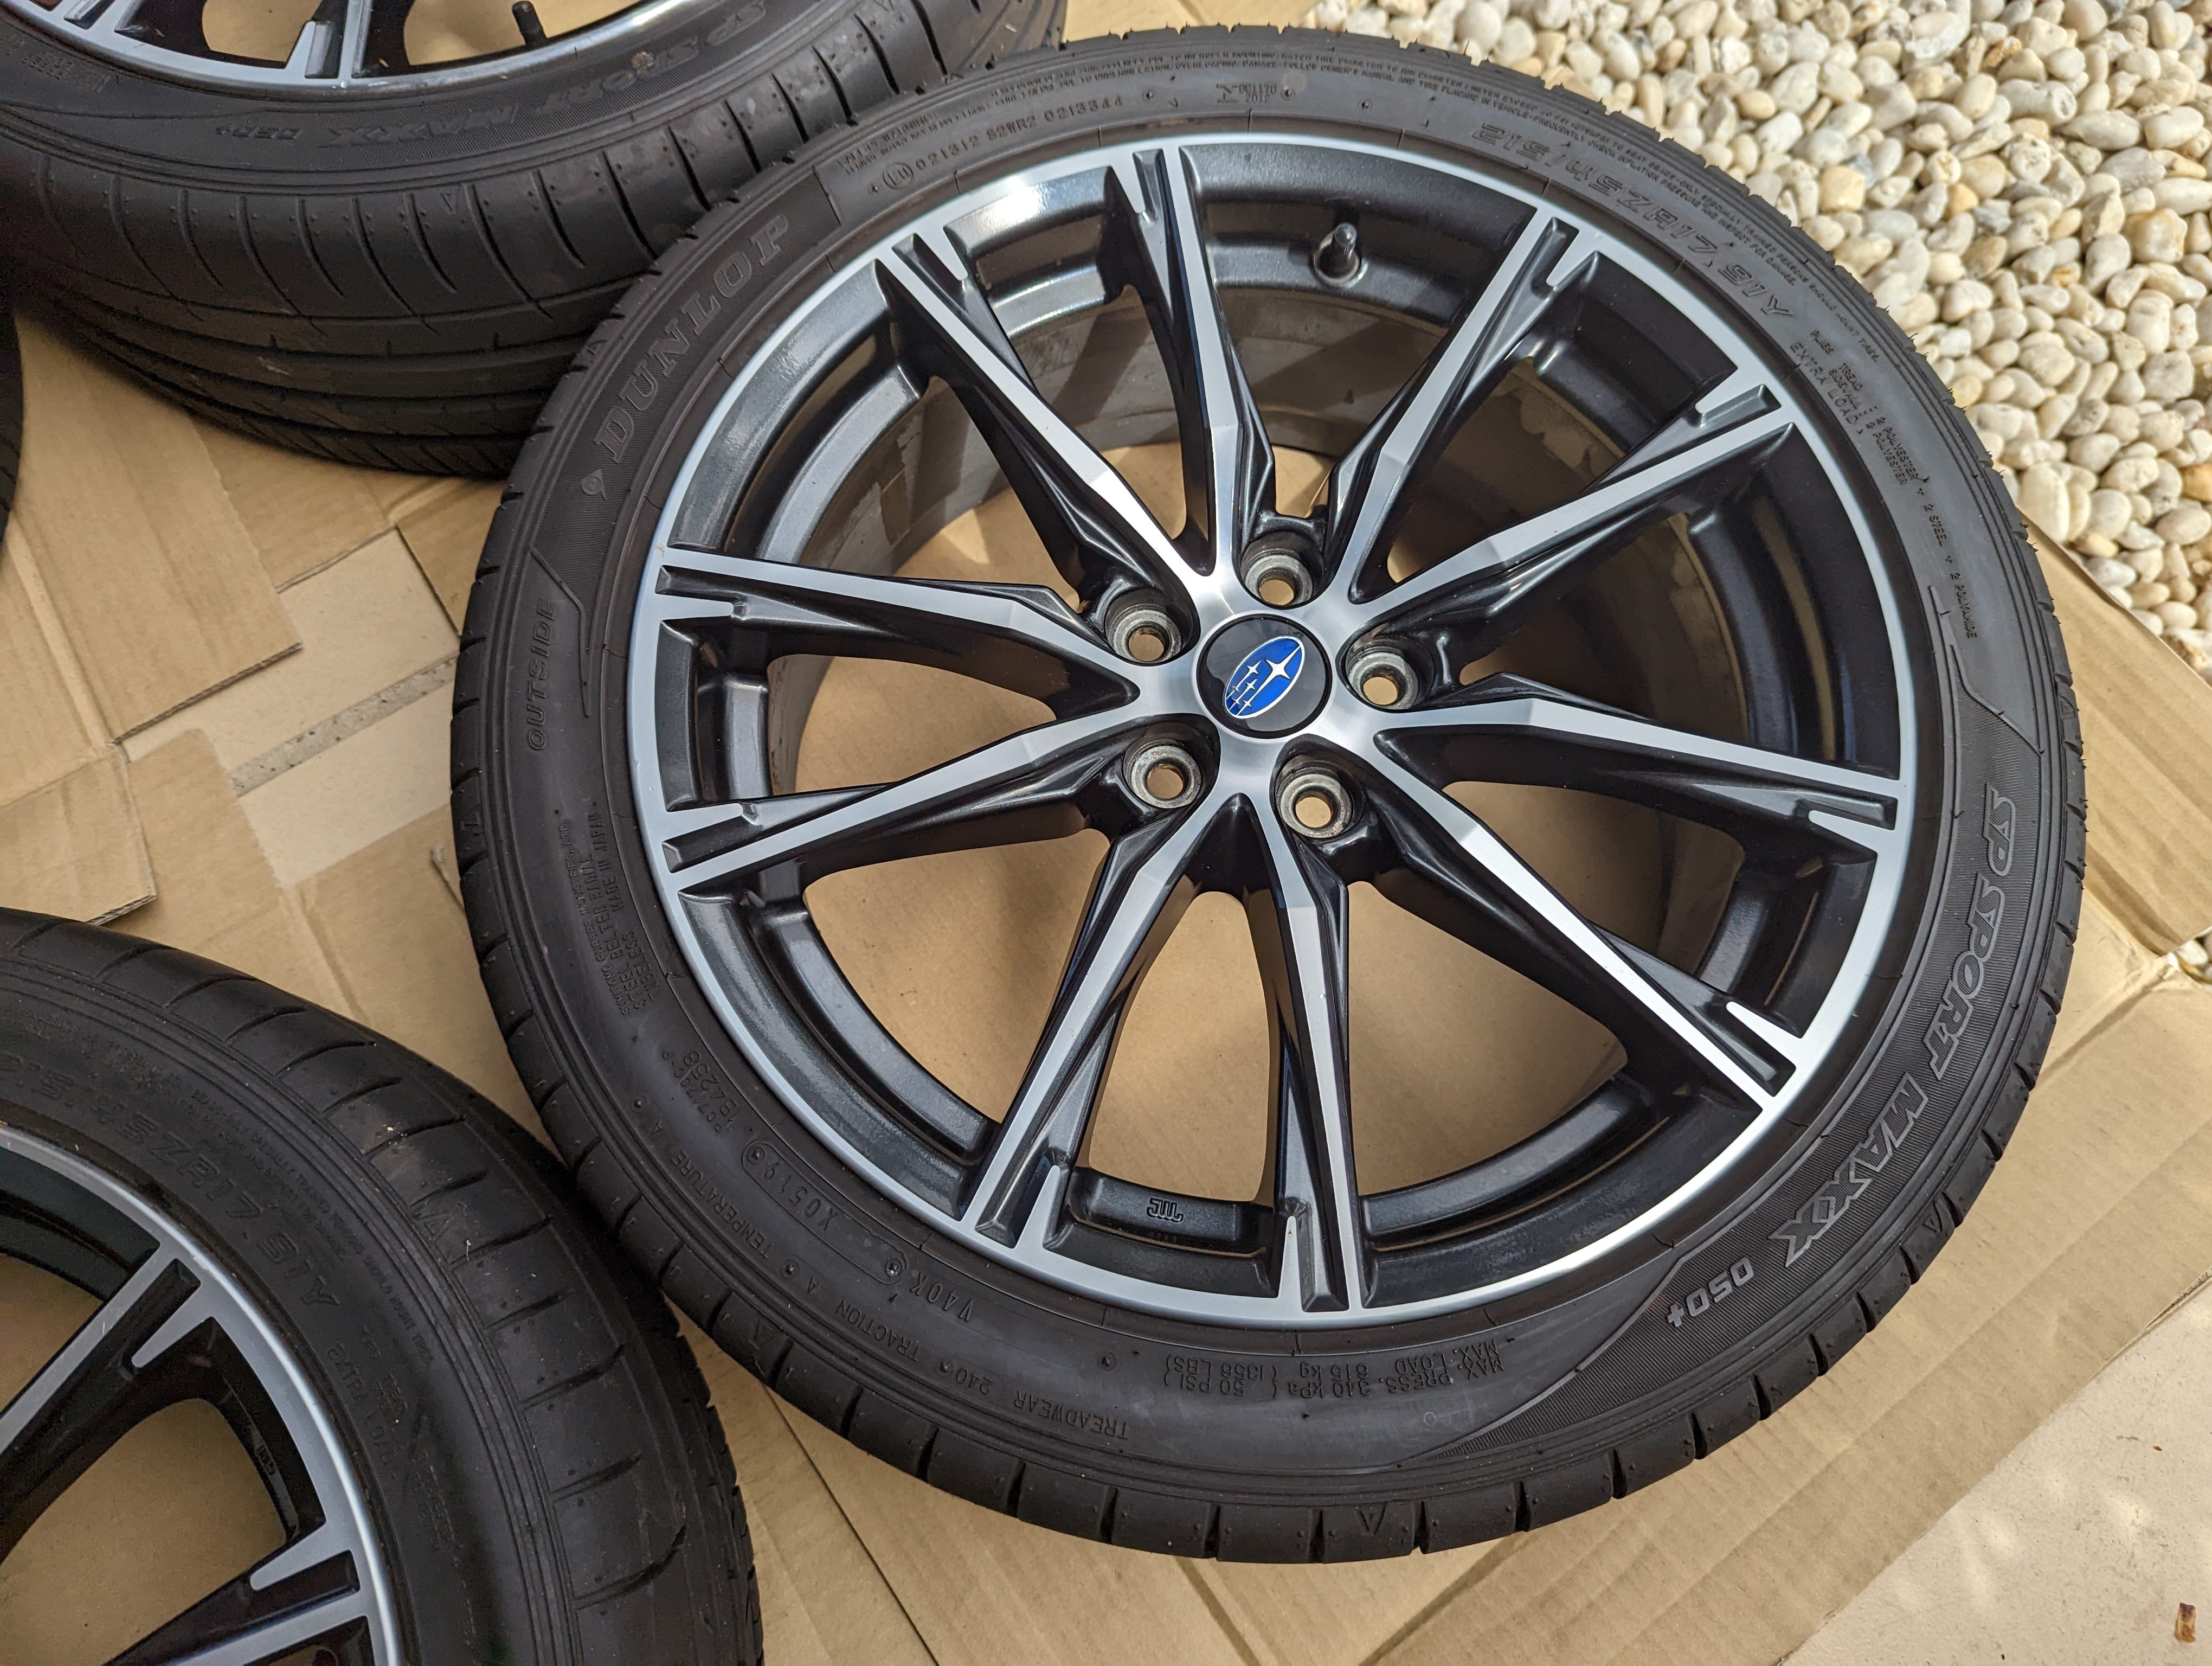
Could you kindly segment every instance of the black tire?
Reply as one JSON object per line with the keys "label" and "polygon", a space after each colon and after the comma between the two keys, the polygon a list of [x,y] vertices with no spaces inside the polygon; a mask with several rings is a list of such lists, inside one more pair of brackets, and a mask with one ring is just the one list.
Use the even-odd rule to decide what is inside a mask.
{"label": "black tire", "polygon": [[[2084,848],[2083,773],[2063,645],[2015,514],[1943,389],[1846,272],[1694,155],[1517,75],[1358,38],[1236,30],[1084,42],[948,87],[810,151],[701,223],[626,300],[550,403],[495,521],[468,614],[455,707],[454,787],[465,892],[493,1004],[551,1137],[665,1293],[788,1400],[890,1463],[977,1502],[1084,1536],[1180,1554],[1303,1562],[1439,1550],[1560,1519],[1680,1468],[1778,1409],[1879,1322],[1926,1268],[1988,1179],[2033,1085],[2071,959]],[[750,349],[890,222],[1057,154],[1255,126],[1259,102],[1270,129],[1460,161],[1575,211],[1683,275],[1779,368],[1843,350],[1853,374],[1824,390],[1792,380],[1858,485],[1905,608],[1923,761],[1917,801],[1898,815],[1922,854],[1887,934],[1852,1055],[1741,1158],[1694,1221],[1476,1311],[1350,1330],[1273,1329],[1159,1317],[1055,1287],[890,1201],[769,1086],[702,992],[702,974],[670,927],[639,825],[625,692],[639,576],[678,470]],[[822,227],[820,258],[731,289],[688,365],[626,405],[623,382],[757,224],[777,215]],[[1948,1072],[1930,1066],[1934,1016],[1973,939],[1969,897],[1999,895],[2003,916]],[[932,169],[1012,115],[1019,132],[952,182]],[[1878,434],[1836,416],[1847,383],[1883,412]],[[1917,1069],[1926,1107],[1900,1123],[1884,1109]],[[1984,791],[2017,806],[2017,828],[1984,823]],[[722,531],[699,521],[681,543],[711,544]],[[1755,1283],[1720,1276],[1750,1260]]]}
{"label": "black tire", "polygon": [[16,489],[21,461],[23,411],[21,368],[12,313],[0,307],[0,533],[4,533]]}
{"label": "black tire", "polygon": [[394,88],[338,101],[193,87],[78,48],[0,11],[0,247],[98,345],[207,418],[329,458],[473,474],[501,473],[561,368],[622,289],[708,206],[803,142],[902,92],[1057,37],[1062,0],[758,0],[755,4],[679,7],[641,34],[620,31],[469,85]]}
{"label": "black tire", "polygon": [[[557,1165],[504,1115],[416,1056],[349,1022],[205,960],[120,934],[15,911],[0,911],[0,1128],[78,1158],[143,1202],[233,1279],[283,1343],[344,1450],[388,1577],[405,1662],[757,1662],[759,1609],[746,1526],[728,1454],[696,1365],[666,1310],[580,1209]],[[36,1203],[24,1217],[0,1207],[0,1245],[110,1297],[39,1232]],[[74,1474],[160,1403],[140,1395],[130,1414],[78,1420],[96,1432],[60,1460]],[[191,1652],[173,1635],[146,1658]],[[20,1514],[21,1474],[0,1500]],[[337,1657],[367,1663],[365,1639]],[[0,1520],[8,1544],[26,1523]]]}

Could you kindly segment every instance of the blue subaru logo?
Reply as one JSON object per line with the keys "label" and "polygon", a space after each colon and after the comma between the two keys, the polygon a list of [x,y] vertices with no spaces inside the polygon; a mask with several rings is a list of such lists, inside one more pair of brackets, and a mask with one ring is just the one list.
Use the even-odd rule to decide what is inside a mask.
{"label": "blue subaru logo", "polygon": [[1260,717],[1286,696],[1297,684],[1304,662],[1305,648],[1297,639],[1281,635],[1267,641],[1243,657],[1225,680],[1222,697],[1224,708],[1231,718],[1248,720]]}

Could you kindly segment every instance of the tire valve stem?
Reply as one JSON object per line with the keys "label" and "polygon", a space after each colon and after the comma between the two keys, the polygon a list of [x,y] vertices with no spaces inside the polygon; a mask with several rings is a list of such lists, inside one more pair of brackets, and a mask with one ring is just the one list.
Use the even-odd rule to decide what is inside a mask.
{"label": "tire valve stem", "polygon": [[511,10],[525,46],[528,47],[536,47],[545,44],[547,36],[532,0],[514,0]]}
{"label": "tire valve stem", "polygon": [[1347,283],[1358,276],[1362,264],[1356,227],[1349,221],[1339,222],[1316,247],[1313,258],[1314,269],[1323,280],[1334,283]]}

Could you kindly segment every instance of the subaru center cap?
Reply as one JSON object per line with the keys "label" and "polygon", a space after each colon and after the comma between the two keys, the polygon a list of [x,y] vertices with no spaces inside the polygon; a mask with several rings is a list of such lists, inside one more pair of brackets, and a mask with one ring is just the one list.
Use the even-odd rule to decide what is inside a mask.
{"label": "subaru center cap", "polygon": [[1329,685],[1329,670],[1319,645],[1300,628],[1276,617],[1241,618],[1221,629],[1206,647],[1198,666],[1198,679],[1209,708],[1227,725],[1248,733],[1268,737],[1291,733],[1310,721],[1323,704]]}

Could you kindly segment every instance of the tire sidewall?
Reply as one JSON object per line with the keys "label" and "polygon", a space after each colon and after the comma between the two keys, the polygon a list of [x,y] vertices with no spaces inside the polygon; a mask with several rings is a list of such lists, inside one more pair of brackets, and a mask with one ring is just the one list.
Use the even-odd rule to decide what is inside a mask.
{"label": "tire sidewall", "polygon": [[[796,1341],[756,1366],[857,1383],[926,1419],[1030,1461],[1145,1485],[1282,1500],[1463,1491],[1578,1462],[1695,1405],[1817,1324],[1893,1247],[1961,1158],[2027,1024],[2056,912],[2066,894],[2063,777],[2039,588],[1984,456],[1903,338],[1822,253],[1722,175],[1581,100],[1435,55],[1329,36],[1239,35],[1091,43],[959,83],[809,152],[707,220],[640,287],[557,394],[495,526],[468,624],[483,643],[455,730],[462,841],[489,853],[468,889],[480,940],[508,939],[487,967],[532,1089],[567,1095],[581,1123],[547,1120],[575,1159],[580,1126],[711,1273]],[[1504,171],[1625,228],[1808,373],[1797,386],[1876,505],[1920,695],[1922,891],[1906,893],[1874,987],[1891,993],[1863,1053],[1817,1104],[1807,1100],[1742,1166],[1752,1176],[1717,1213],[1640,1243],[1570,1301],[1531,1299],[1369,1332],[1267,1333],[1185,1325],[1074,1298],[969,1252],[878,1197],[766,1089],[709,1010],[662,915],[634,820],[623,696],[631,603],[645,548],[688,442],[757,343],[798,297],[896,215],[1052,155],[1182,126],[1194,132],[1269,125],[1400,143]],[[1974,993],[1938,1073],[1930,1028],[1971,957]],[[1668,1313],[1747,1259],[1757,1276],[1686,1324]],[[2001,913],[1995,948],[1978,954],[1976,909]],[[690,356],[678,371],[645,344],[682,338]],[[2001,859],[1991,795],[2011,806]],[[822,1391],[833,1422],[853,1396]]]}
{"label": "tire sidewall", "polygon": [[551,1590],[519,1502],[538,1489],[519,1472],[520,1430],[498,1428],[507,1386],[490,1380],[451,1335],[455,1304],[395,1219],[380,1218],[340,1147],[304,1112],[212,1048],[147,1012],[125,1009],[93,993],[43,980],[26,990],[18,968],[0,968],[0,1119],[84,1160],[136,1194],[226,1271],[276,1335],[341,1441],[375,1530],[410,1659],[478,1658],[498,1640],[540,1636]]}
{"label": "tire sidewall", "polygon": [[599,149],[617,136],[655,128],[690,106],[769,70],[826,20],[812,0],[701,0],[636,31],[615,28],[553,57],[459,84],[331,96],[258,96],[170,79],[82,52],[17,18],[0,13],[0,127],[39,150],[175,184],[331,195],[497,175]]}

